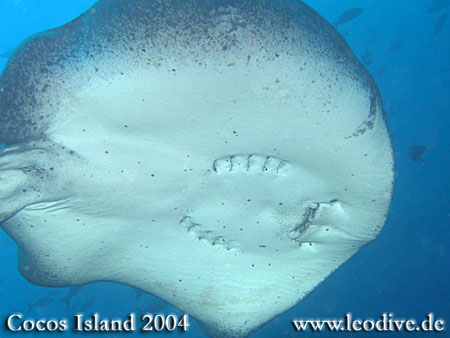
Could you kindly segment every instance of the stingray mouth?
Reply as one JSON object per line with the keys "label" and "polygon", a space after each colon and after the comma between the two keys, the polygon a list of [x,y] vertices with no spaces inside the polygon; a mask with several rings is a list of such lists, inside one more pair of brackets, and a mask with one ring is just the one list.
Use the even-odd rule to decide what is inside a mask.
{"label": "stingray mouth", "polygon": [[[206,243],[214,247],[222,248],[231,251],[240,248],[245,244],[249,244],[255,248],[266,248],[272,246],[268,243],[278,242],[278,244],[281,242],[293,244],[300,246],[305,243],[311,244],[313,240],[308,235],[308,230],[313,226],[321,204],[317,202],[307,202],[303,207],[303,213],[295,217],[296,222],[271,223],[271,227],[261,229],[261,231],[267,231],[267,236],[259,236],[266,237],[266,240],[256,239],[256,238],[249,243],[248,238],[240,234],[243,228],[236,229],[232,233],[223,231],[215,227],[198,221],[191,216],[185,216],[180,220],[180,224],[184,227],[186,232],[194,239]],[[274,245],[277,247],[280,245]]]}
{"label": "stingray mouth", "polygon": [[200,241],[203,241],[217,247],[223,248],[229,251],[238,248],[238,242],[235,240],[231,240],[224,237],[224,235],[218,234],[214,231],[210,229],[206,226],[196,222],[189,216],[185,216],[180,222],[185,228],[187,232]]}

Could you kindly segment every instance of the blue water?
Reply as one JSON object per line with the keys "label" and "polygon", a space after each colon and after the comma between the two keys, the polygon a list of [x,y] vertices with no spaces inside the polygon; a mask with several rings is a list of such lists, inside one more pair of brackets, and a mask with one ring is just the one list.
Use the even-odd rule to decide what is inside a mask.
{"label": "blue water", "polygon": [[[362,57],[369,48],[372,64],[367,67],[374,76],[382,93],[395,149],[397,176],[392,207],[385,227],[377,239],[363,248],[325,281],[297,306],[272,321],[255,333],[253,337],[297,337],[289,321],[295,318],[341,318],[350,311],[354,317],[378,319],[380,314],[393,312],[397,318],[414,318],[421,321],[430,311],[450,324],[450,210],[449,206],[450,112],[450,23],[446,23],[438,35],[433,35],[438,16],[450,12],[450,6],[436,13],[428,13],[432,0],[367,0],[363,2],[354,0],[306,0],[309,4],[331,22],[335,22],[344,10],[363,6],[364,12],[354,20],[338,27],[357,56]],[[95,0],[0,0],[0,54],[15,48],[26,37],[40,31],[60,25],[78,16],[93,4]],[[31,318],[68,318],[71,314],[62,302],[56,302],[26,313],[27,305],[45,296],[59,299],[67,293],[67,289],[54,289],[35,286],[26,281],[17,271],[16,245],[4,233],[0,233],[0,337],[35,337],[37,333],[19,334],[8,333],[4,328],[4,317],[15,312],[23,312]],[[135,293],[131,287],[109,283],[97,283],[85,287],[73,300],[80,305],[92,297],[96,297],[94,305],[86,312],[97,311],[107,318],[124,317],[129,313],[152,305],[161,307],[160,302],[148,294],[135,301]],[[410,145],[425,145],[427,149],[423,157],[424,162],[413,162],[407,154]],[[191,327],[185,337],[206,337],[191,318]],[[161,312],[183,314],[168,305]],[[419,337],[423,334],[403,333],[394,336]],[[449,336],[448,329],[441,335],[429,333],[425,336]],[[8,59],[0,58],[0,71],[5,65]],[[322,332],[322,336],[344,336],[334,333]],[[379,338],[387,334],[371,333]],[[70,330],[64,336],[75,336]],[[118,334],[101,337],[122,336]]]}

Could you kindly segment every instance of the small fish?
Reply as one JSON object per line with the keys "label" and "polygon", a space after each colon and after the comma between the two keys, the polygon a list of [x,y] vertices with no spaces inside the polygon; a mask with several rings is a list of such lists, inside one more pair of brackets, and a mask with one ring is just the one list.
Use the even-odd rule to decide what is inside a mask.
{"label": "small fish", "polygon": [[339,25],[346,23],[355,19],[363,12],[363,9],[359,8],[351,8],[342,13],[337,22],[336,22],[333,24],[337,27]]}
{"label": "small fish", "polygon": [[88,298],[82,305],[80,309],[80,312],[83,312],[90,308],[96,301],[97,297],[95,296],[91,296],[93,297]]}
{"label": "small fish", "polygon": [[431,7],[428,9],[428,13],[438,12],[439,11],[449,6],[450,4],[450,0],[433,0]]}
{"label": "small fish", "polygon": [[389,47],[387,53],[389,55],[394,53],[398,51],[403,47],[403,43],[401,42],[395,42],[397,43],[392,43]]}
{"label": "small fish", "polygon": [[376,73],[378,77],[382,76],[388,72],[389,70],[389,69],[388,65],[384,65],[382,66],[378,69],[377,73]]}
{"label": "small fish", "polygon": [[409,147],[408,152],[409,157],[414,161],[417,162],[419,161],[424,162],[423,158],[422,160],[422,156],[428,147],[424,146],[414,145]]}
{"label": "small fish", "polygon": [[77,295],[82,290],[83,286],[75,286],[70,288],[66,296],[58,300],[65,303],[67,310],[69,307],[73,297]]}
{"label": "small fish", "polygon": [[46,296],[39,299],[35,302],[32,304],[25,304],[29,307],[28,308],[27,312],[30,312],[32,309],[39,308],[52,304],[54,302],[54,298],[49,296]]}
{"label": "small fish", "polygon": [[413,223],[408,223],[405,228],[404,233],[404,237],[407,241],[412,242],[410,241],[414,240],[415,234],[414,227]]}
{"label": "small fish", "polygon": [[435,31],[434,29],[433,35],[438,35],[444,27],[448,19],[448,14],[444,13],[445,14],[440,15],[437,20],[435,24]]}
{"label": "small fish", "polygon": [[368,48],[369,47],[366,47],[366,51],[365,53],[361,58],[364,64],[370,66],[372,64],[372,60],[373,54],[371,54]]}

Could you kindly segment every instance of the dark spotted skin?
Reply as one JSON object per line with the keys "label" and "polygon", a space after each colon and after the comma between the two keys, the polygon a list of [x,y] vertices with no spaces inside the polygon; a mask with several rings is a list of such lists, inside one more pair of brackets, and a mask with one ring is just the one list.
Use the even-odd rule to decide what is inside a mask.
{"label": "dark spotted skin", "polygon": [[[281,53],[297,52],[302,49],[331,60],[349,75],[368,87],[376,98],[381,98],[373,79],[355,57],[340,34],[313,10],[298,0],[149,0],[100,0],[92,8],[75,20],[61,27],[34,36],[25,41],[11,58],[0,79],[0,142],[10,144],[44,138],[53,118],[59,114],[59,100],[64,98],[67,92],[73,91],[101,71],[101,62],[92,74],[80,79],[74,85],[71,73],[86,61],[101,56],[113,57],[120,51],[132,52],[137,62],[146,62],[149,67],[158,67],[166,51],[169,56],[172,46],[189,51],[196,63],[202,63],[202,57],[209,53],[227,53],[233,49],[246,49],[236,31],[249,26],[255,38],[264,42],[259,48],[267,51],[267,59],[257,61],[263,63]],[[355,135],[370,127],[373,119],[373,112],[369,112],[368,120]],[[218,32],[215,26],[224,21],[229,26],[226,30]],[[249,52],[248,59],[252,57]]]}

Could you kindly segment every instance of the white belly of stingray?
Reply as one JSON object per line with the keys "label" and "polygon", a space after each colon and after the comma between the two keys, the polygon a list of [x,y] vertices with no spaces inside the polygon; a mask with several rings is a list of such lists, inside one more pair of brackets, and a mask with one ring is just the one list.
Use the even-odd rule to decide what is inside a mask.
{"label": "white belly of stingray", "polygon": [[[358,117],[345,121],[345,127],[331,130],[331,125],[343,123],[338,115],[326,126],[318,126],[314,102],[307,101],[300,88],[286,96],[280,96],[278,87],[263,95],[246,87],[250,81],[234,76],[202,76],[201,70],[188,70],[185,75],[165,75],[154,71],[143,78],[155,78],[155,83],[139,81],[138,72],[111,84],[95,82],[67,99],[61,108],[64,113],[50,128],[49,138],[83,156],[69,175],[77,183],[70,198],[61,202],[30,205],[12,219],[6,229],[14,235],[13,224],[34,225],[25,235],[15,236],[18,242],[39,242],[38,238],[47,238],[41,246],[27,247],[22,272],[31,279],[42,283],[42,271],[36,278],[30,270],[51,271],[52,278],[46,278],[47,283],[63,284],[68,280],[79,283],[101,280],[115,280],[140,287],[187,311],[211,327],[220,327],[220,331],[247,332],[295,304],[364,244],[375,236],[384,220],[390,198],[390,184],[373,186],[371,178],[391,174],[375,164],[379,161],[391,162],[390,153],[382,149],[389,146],[387,136],[374,146],[373,134],[384,125],[376,123],[374,131],[359,137],[358,142],[344,138],[361,124]],[[368,110],[368,95],[355,95],[356,90],[349,86],[335,105],[358,110]],[[251,82],[269,82],[270,70]],[[100,123],[98,109],[108,114],[107,122]],[[125,88],[119,98],[114,97],[120,88]],[[351,104],[345,101],[346,94],[353,99]],[[329,132],[338,134],[330,139]]]}
{"label": "white belly of stingray", "polygon": [[[63,56],[63,66],[50,66],[51,72],[31,74],[50,85],[35,90],[40,93],[33,104],[50,116],[40,137],[24,137],[33,131],[26,130],[0,154],[0,219],[2,226],[19,245],[20,270],[29,280],[42,285],[63,286],[109,279],[139,287],[194,315],[212,336],[244,336],[295,304],[362,246],[376,237],[386,218],[392,193],[393,163],[391,146],[378,91],[369,77],[343,48],[331,28],[312,18],[313,31],[294,21],[292,30],[280,25],[280,33],[263,20],[244,27],[233,8],[214,10],[205,14],[205,42],[194,33],[175,40],[172,26],[159,30],[155,40],[139,40],[156,18],[152,17],[145,29],[135,26],[136,41],[127,36],[114,45],[103,29],[124,30],[119,19],[135,25],[133,7],[170,6],[179,2],[119,1],[100,1],[94,18],[81,19],[73,30],[90,41],[76,49],[84,57]],[[12,122],[0,136],[11,141],[18,126]],[[94,37],[76,28],[100,24],[101,28]],[[228,34],[235,44],[223,49],[217,41]],[[311,11],[295,1],[299,14],[311,17]],[[108,11],[114,2],[122,11],[118,19]],[[0,107],[12,104],[10,98],[0,92]],[[102,53],[91,52],[103,43]],[[269,3],[282,7],[290,1]],[[257,8],[266,1],[250,2]],[[273,21],[280,20],[275,6]]]}

